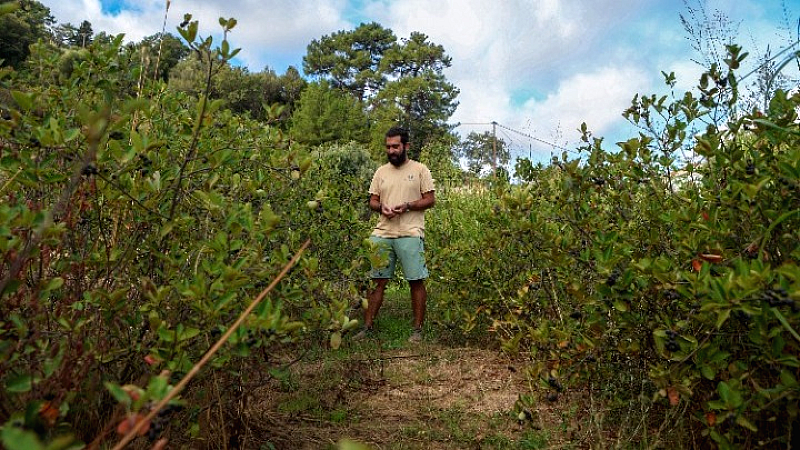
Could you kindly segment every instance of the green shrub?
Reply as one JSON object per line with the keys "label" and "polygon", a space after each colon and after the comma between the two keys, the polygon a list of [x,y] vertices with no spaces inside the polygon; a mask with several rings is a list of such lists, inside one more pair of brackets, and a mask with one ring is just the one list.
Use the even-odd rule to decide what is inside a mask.
{"label": "green shrub", "polygon": [[[562,390],[602,388],[603,398],[619,419],[644,396],[651,399],[649,423],[670,416],[671,426],[690,422],[702,437],[724,448],[787,444],[797,417],[800,328],[800,246],[796,230],[800,225],[800,138],[796,123],[800,96],[777,91],[768,110],[736,115],[730,108],[737,96],[733,67],[744,57],[732,46],[729,73],[721,74],[715,67],[702,77],[700,99],[689,93],[674,99],[637,96],[625,116],[654,133],[619,143],[620,151],[610,152],[584,128],[583,159],[562,158],[546,169],[524,164],[526,183],[498,193],[495,205],[476,206],[476,213],[456,218],[451,240],[439,255],[434,273],[445,273],[456,293],[448,306],[462,330],[471,331],[480,323],[497,335],[505,352],[527,352],[533,362],[529,371],[540,378],[540,391],[555,399]],[[683,404],[687,420],[680,421],[669,411]],[[630,439],[647,440],[647,425]],[[732,112],[724,122],[712,122],[723,110]],[[702,130],[695,135],[689,131],[702,123]],[[678,160],[679,150],[693,157]]]}

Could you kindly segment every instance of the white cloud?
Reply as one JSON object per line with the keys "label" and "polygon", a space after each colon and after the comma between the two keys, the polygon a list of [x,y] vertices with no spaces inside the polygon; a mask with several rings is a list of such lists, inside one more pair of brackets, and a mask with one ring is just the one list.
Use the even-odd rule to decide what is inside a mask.
{"label": "white cloud", "polygon": [[[221,29],[217,21],[221,17],[234,17],[238,23],[229,36],[232,46],[242,48],[241,59],[250,69],[259,70],[271,63],[269,56],[279,55],[296,57],[303,54],[308,43],[313,39],[350,26],[342,17],[345,0],[307,0],[291,2],[276,0],[263,1],[253,0],[214,0],[196,1],[172,0],[167,18],[166,31],[174,34],[185,13],[189,13],[200,22],[199,36],[213,35],[218,42]],[[83,0],[79,2],[43,0],[59,23],[69,22],[76,25],[85,20],[90,20],[95,31],[105,31],[110,34],[126,33],[126,41],[137,41],[161,31],[164,21],[166,0],[150,0],[135,2],[135,6],[116,15],[103,14],[99,0]]]}
{"label": "white cloud", "polygon": [[125,32],[126,40],[133,41],[139,40],[143,37],[154,34],[160,31],[162,26],[165,5],[163,1],[152,0],[139,2],[135,10],[124,10],[119,14],[115,16],[104,14],[99,0],[82,0],[78,2],[47,0],[43,0],[43,4],[48,7],[58,23],[71,23],[76,26],[84,20],[89,20],[95,32],[104,31],[113,35]]}
{"label": "white cloud", "polygon": [[602,67],[592,72],[576,74],[560,83],[557,89],[542,101],[532,100],[524,104],[523,115],[529,117],[533,128],[541,133],[551,132],[558,129],[562,130],[564,139],[575,143],[579,135],[577,130],[584,121],[595,136],[602,136],[613,131],[614,126],[622,120],[621,115],[623,110],[628,107],[634,94],[646,90],[650,84],[650,75],[635,67]]}

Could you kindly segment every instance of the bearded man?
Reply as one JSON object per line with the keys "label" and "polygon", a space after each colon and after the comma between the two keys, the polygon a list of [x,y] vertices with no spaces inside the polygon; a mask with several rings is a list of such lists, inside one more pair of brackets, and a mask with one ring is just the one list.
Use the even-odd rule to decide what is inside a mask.
{"label": "bearded man", "polygon": [[398,259],[410,288],[413,317],[413,327],[409,342],[416,343],[422,341],[422,329],[426,312],[427,294],[424,281],[429,275],[425,261],[424,246],[425,211],[435,205],[434,182],[429,169],[422,163],[408,159],[409,133],[400,127],[393,127],[385,134],[385,144],[388,162],[376,170],[369,189],[370,197],[369,205],[372,210],[380,213],[380,217],[370,237],[371,242],[378,253],[379,258],[374,258],[370,277],[374,280],[375,288],[370,294],[364,320],[364,329],[353,338],[362,339],[371,335],[374,321],[383,302],[385,287],[393,276]]}

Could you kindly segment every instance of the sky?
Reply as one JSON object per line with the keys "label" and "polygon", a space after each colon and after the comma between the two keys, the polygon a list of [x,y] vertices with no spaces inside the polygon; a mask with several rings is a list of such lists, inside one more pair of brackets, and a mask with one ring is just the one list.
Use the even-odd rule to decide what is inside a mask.
{"label": "sky", "polygon": [[513,157],[528,157],[539,163],[578,145],[580,123],[585,122],[595,137],[602,137],[608,145],[637,136],[637,130],[621,116],[636,94],[666,94],[662,71],[676,73],[678,93],[693,89],[703,68],[694,61],[702,61],[680,19],[691,16],[689,8],[701,19],[701,8],[713,24],[718,13],[726,17],[739,42],[752,55],[764,54],[768,47],[773,54],[797,43],[800,26],[800,0],[345,0],[171,0],[167,11],[167,0],[42,0],[59,23],[90,21],[95,32],[124,33],[126,41],[134,42],[161,31],[166,14],[166,31],[174,33],[186,12],[200,22],[200,36],[218,35],[220,17],[235,17],[239,23],[229,35],[231,45],[242,49],[237,61],[254,73],[267,67],[281,74],[291,65],[301,70],[306,47],[312,40],[343,30],[353,30],[361,23],[376,21],[402,39],[417,31],[426,34],[431,42],[444,46],[453,63],[444,73],[460,90],[459,105],[450,121],[460,135],[493,130],[490,122],[497,122],[496,134],[509,144]]}

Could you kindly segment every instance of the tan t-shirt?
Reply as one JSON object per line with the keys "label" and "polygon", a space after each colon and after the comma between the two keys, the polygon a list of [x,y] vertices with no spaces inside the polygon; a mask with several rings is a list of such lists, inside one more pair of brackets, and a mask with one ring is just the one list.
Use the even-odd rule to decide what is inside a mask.
{"label": "tan t-shirt", "polygon": [[[409,160],[401,166],[396,167],[390,163],[385,164],[377,169],[374,175],[368,193],[379,196],[382,204],[392,207],[415,201],[421,198],[423,193],[434,191],[434,181],[428,168],[423,164],[413,160]],[[379,237],[389,238],[419,236],[424,238],[424,211],[409,211],[389,219],[381,214],[377,224],[372,234]]]}

